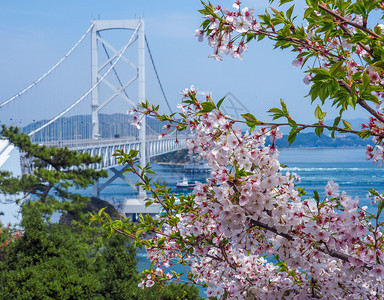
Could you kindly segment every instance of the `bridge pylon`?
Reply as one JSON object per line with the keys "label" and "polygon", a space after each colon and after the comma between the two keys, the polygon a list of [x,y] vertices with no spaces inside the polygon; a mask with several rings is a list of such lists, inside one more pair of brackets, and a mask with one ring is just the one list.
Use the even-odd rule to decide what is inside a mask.
{"label": "bridge pylon", "polygon": [[[117,97],[121,97],[134,107],[137,107],[137,103],[131,99],[126,92],[126,89],[135,82],[138,81],[138,102],[142,102],[146,100],[145,93],[145,44],[144,23],[144,19],[134,19],[132,20],[92,20],[91,45],[91,78],[93,87],[103,77],[102,73],[105,68],[112,64],[115,58],[122,54],[121,59],[134,69],[135,73],[133,77],[123,83],[118,77],[118,85],[111,82],[105,77],[101,82],[112,90],[112,94],[104,102],[100,102],[99,95],[99,86],[92,91],[91,109],[92,127],[92,139],[96,140],[101,137],[100,133],[99,112],[108,104]],[[134,30],[133,34],[130,39],[131,43],[127,46],[130,47],[137,41],[138,49],[137,64],[134,63],[123,54],[122,55],[123,48],[119,50],[112,46],[112,44],[101,37],[101,32],[108,30]],[[141,120],[141,127],[139,131],[140,149],[140,165],[146,165],[146,120],[144,115]],[[107,55],[106,61],[100,61],[99,56],[99,51],[100,47],[107,48],[112,51],[112,55]],[[100,190],[97,183],[92,194],[98,197]],[[143,200],[146,196],[145,191],[139,189],[139,198]],[[113,172],[117,173],[115,168]]]}

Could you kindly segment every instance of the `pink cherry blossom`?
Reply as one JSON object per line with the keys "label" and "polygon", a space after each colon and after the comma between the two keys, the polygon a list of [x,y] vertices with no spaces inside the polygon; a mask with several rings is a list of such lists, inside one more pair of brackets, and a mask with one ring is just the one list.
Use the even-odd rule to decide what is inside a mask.
{"label": "pink cherry blossom", "polygon": [[195,30],[194,35],[198,37],[198,41],[201,42],[204,40],[204,31],[202,30]]}
{"label": "pink cherry blossom", "polygon": [[325,191],[327,195],[328,196],[333,197],[337,197],[339,194],[339,185],[336,183],[331,179],[330,179],[325,187]]}
{"label": "pink cherry blossom", "polygon": [[306,74],[306,75],[303,80],[303,82],[307,85],[308,85],[312,82],[310,81],[312,77],[310,74]]}
{"label": "pink cherry blossom", "polygon": [[303,57],[299,57],[298,59],[292,61],[292,66],[297,67],[298,67],[302,66],[304,62],[304,58]]}
{"label": "pink cherry blossom", "polygon": [[149,287],[150,287],[154,285],[156,283],[152,280],[150,279],[146,281],[146,285],[144,286]]}

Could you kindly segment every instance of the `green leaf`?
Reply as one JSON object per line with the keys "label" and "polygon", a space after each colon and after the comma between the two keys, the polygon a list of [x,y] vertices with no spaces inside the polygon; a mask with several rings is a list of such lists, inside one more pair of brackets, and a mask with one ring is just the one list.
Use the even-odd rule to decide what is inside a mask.
{"label": "green leaf", "polygon": [[146,214],[144,218],[146,219],[144,220],[148,223],[146,224],[153,224],[153,219],[151,215],[147,214]]}
{"label": "green leaf", "polygon": [[[365,1],[357,1],[353,6],[353,7],[352,11],[356,14],[361,15],[365,18],[367,18],[368,14],[366,6]],[[372,2],[374,2],[373,0]]]}
{"label": "green leaf", "polygon": [[292,119],[288,119],[288,122],[289,126],[290,126],[295,129],[297,128],[297,124],[296,121],[295,121]]}
{"label": "green leaf", "polygon": [[260,124],[260,120],[259,122],[252,114],[248,113],[240,115],[246,120],[247,127],[248,125],[251,128],[250,131],[253,131],[256,126]]}
{"label": "green leaf", "polygon": [[306,0],[307,5],[311,8],[316,8],[317,10],[317,0]]}
{"label": "green leaf", "polygon": [[368,130],[363,130],[365,131],[361,131],[359,134],[359,136],[363,139],[365,139],[371,136],[371,132]]}
{"label": "green leaf", "polygon": [[334,64],[332,66],[329,71],[329,73],[331,76],[335,76],[334,75],[339,73],[343,71],[342,66],[344,61],[342,60],[338,62],[337,62]]}
{"label": "green leaf", "polygon": [[375,103],[376,104],[380,105],[380,102],[378,98],[374,95],[370,93],[364,93],[360,96],[364,99]]}
{"label": "green leaf", "polygon": [[322,100],[323,105],[325,101],[329,95],[328,88],[326,83],[322,83],[324,84],[321,84],[321,87],[319,91],[319,95],[321,102]]}
{"label": "green leaf", "polygon": [[253,122],[251,121],[256,121],[256,118],[251,113],[248,113],[240,115],[247,121]]}
{"label": "green leaf", "polygon": [[324,128],[322,127],[316,127],[315,129],[315,133],[320,137],[322,133]]}
{"label": "green leaf", "polygon": [[103,207],[105,208],[100,209],[98,213],[98,217],[99,215],[101,217],[104,212],[105,211],[107,207]]}
{"label": "green leaf", "polygon": [[212,110],[216,108],[215,104],[211,102],[205,102],[201,103],[201,104],[203,108],[203,111],[201,112],[208,113],[206,112],[211,112]]}
{"label": "green leaf", "polygon": [[333,126],[335,127],[338,126],[339,123],[341,119],[341,116],[339,116],[335,118]]}
{"label": "green leaf", "polygon": [[164,245],[166,240],[165,238],[160,238],[157,243],[157,246],[160,247]]}
{"label": "green leaf", "polygon": [[285,103],[282,99],[280,99],[280,103],[282,107],[282,110],[285,115],[288,115],[287,107]]}
{"label": "green leaf", "polygon": [[136,231],[135,236],[137,238],[139,238],[141,234],[145,231],[144,229],[140,229]]}
{"label": "green leaf", "polygon": [[310,69],[306,72],[311,73],[318,75],[327,75],[328,77],[330,76],[329,71],[326,70],[321,68],[314,68]]}
{"label": "green leaf", "polygon": [[278,108],[273,108],[269,110],[266,112],[273,113],[282,113],[282,111]]}
{"label": "green leaf", "polygon": [[347,97],[347,103],[352,107],[355,109],[357,102],[357,96],[355,95],[349,95],[351,96]]}
{"label": "green leaf", "polygon": [[329,81],[328,90],[331,97],[335,95],[339,89],[339,85],[337,81],[335,80],[331,80]]}
{"label": "green leaf", "polygon": [[109,214],[105,212],[104,213],[105,216],[108,220],[110,224],[112,221],[112,220]]}
{"label": "green leaf", "polygon": [[317,190],[312,191],[314,192],[314,198],[318,203],[320,201],[320,197],[318,192],[317,191]]}
{"label": "green leaf", "polygon": [[311,8],[307,8],[305,11],[304,15],[304,19],[305,19],[315,11]]}
{"label": "green leaf", "polygon": [[287,116],[288,115],[283,112],[283,111],[278,108],[273,108],[267,111],[271,113],[272,113],[273,119],[273,120],[283,117]]}
{"label": "green leaf", "polygon": [[312,103],[318,96],[320,91],[321,86],[320,84],[315,82],[312,86],[310,91],[309,94],[310,96],[311,94],[311,99]]}
{"label": "green leaf", "polygon": [[[294,7],[294,5],[293,5],[286,11],[286,15],[288,19],[291,19],[292,14]],[[288,0],[291,1],[293,0]]]}
{"label": "green leaf", "polygon": [[139,152],[139,150],[130,150],[129,152],[129,156],[133,158],[137,156]]}
{"label": "green leaf", "polygon": [[225,98],[224,96],[223,98],[218,101],[217,106],[216,104],[217,109],[219,109],[223,102]]}
{"label": "green leaf", "polygon": [[144,218],[143,217],[141,213],[139,215],[139,221],[141,224],[145,224]]}
{"label": "green leaf", "polygon": [[290,146],[293,143],[297,136],[298,132],[297,130],[291,130],[288,136],[288,142]]}
{"label": "green leaf", "polygon": [[317,106],[314,113],[315,113],[315,117],[320,120],[323,120],[327,113],[322,111],[319,105],[317,105]]}
{"label": "green leaf", "polygon": [[352,126],[348,121],[344,120],[342,120],[344,125],[346,129],[351,130],[352,130]]}
{"label": "green leaf", "polygon": [[367,73],[365,72],[363,72],[362,81],[363,81],[363,85],[361,89],[360,88],[360,92],[364,92],[370,84],[370,79]]}
{"label": "green leaf", "polygon": [[280,0],[280,5],[278,6],[280,6],[286,3],[292,2],[294,0]]}

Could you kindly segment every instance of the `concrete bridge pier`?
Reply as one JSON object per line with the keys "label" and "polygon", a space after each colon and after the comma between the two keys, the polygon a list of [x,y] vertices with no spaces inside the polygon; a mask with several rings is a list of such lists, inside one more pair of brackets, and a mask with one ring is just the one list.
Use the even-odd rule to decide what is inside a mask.
{"label": "concrete bridge pier", "polygon": [[120,178],[123,180],[136,191],[138,192],[139,191],[137,186],[123,174],[124,172],[124,167],[120,170],[117,169],[113,167],[110,167],[112,168],[108,168],[115,174],[107,180],[104,184],[100,186],[100,184],[98,180],[94,184],[92,192],[92,196],[95,197],[100,198],[100,192],[108,186],[114,181],[118,178]]}

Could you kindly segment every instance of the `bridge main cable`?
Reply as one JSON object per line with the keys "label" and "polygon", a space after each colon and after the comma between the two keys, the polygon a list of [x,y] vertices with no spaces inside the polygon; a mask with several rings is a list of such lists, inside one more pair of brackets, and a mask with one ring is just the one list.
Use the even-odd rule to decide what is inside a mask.
{"label": "bridge main cable", "polygon": [[93,28],[94,24],[92,24],[85,33],[80,39],[64,56],[59,62],[55,64],[52,68],[39,78],[33,82],[21,91],[12,97],[0,104],[0,108],[11,102],[26,92],[37,84],[46,77],[60,65],[77,47],[82,41],[92,28]]}
{"label": "bridge main cable", "polygon": [[128,42],[121,51],[119,55],[107,71],[107,72],[103,74],[103,75],[90,89],[71,105],[61,113],[59,114],[48,122],[43,125],[35,130],[29,133],[28,136],[32,136],[43,129],[51,124],[64,115],[88,96],[104,79],[107,76],[117,63],[125,52],[127,48],[128,48],[140,27],[141,26],[141,22],[140,21],[134,32],[132,36]]}
{"label": "bridge main cable", "polygon": [[148,42],[146,36],[145,37],[145,41],[148,51],[152,64],[153,67],[159,84],[161,90],[164,98],[169,109],[172,115],[173,112],[169,104],[168,100],[166,96],[162,85],[157,71],[156,67],[154,63],[154,60],[152,56],[151,50],[150,50]]}

